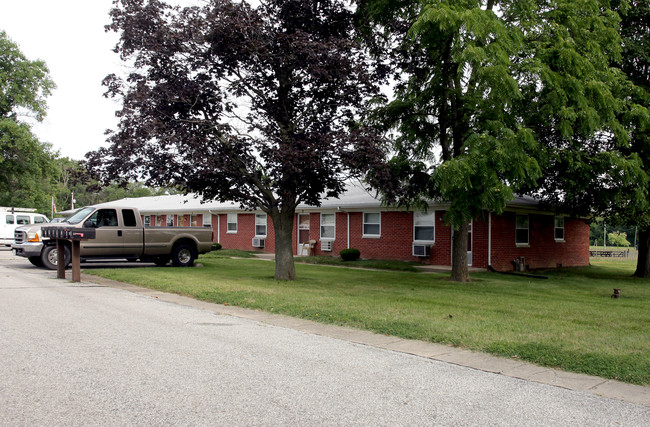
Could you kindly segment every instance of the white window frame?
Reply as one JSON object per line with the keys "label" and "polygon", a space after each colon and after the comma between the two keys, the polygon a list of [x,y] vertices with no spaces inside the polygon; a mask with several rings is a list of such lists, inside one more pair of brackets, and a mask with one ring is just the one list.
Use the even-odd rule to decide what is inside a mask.
{"label": "white window frame", "polygon": [[[559,216],[555,216],[554,219],[554,240],[557,242],[564,242],[565,240],[565,217]],[[562,237],[560,238],[557,237],[557,232],[560,228],[562,231]],[[561,220],[561,227],[558,226],[558,220]]]}
{"label": "white window frame", "polygon": [[144,226],[146,227],[150,227],[151,225],[151,216],[149,215],[145,215],[144,218]]}
{"label": "white window frame", "polygon": [[[265,213],[255,213],[255,237],[260,237],[265,238],[267,235],[267,214]],[[264,229],[264,234],[260,233],[258,233],[258,227],[262,227],[263,225]]]}
{"label": "white window frame", "polygon": [[[336,237],[336,213],[320,213],[320,237],[321,241],[334,241]],[[332,231],[333,237],[323,237],[323,231],[324,227],[332,227]],[[333,223],[324,223],[323,220],[325,216],[333,218]]]}
{"label": "white window frame", "polygon": [[211,227],[212,225],[212,215],[209,211],[208,213],[203,213],[202,216],[202,225],[205,227]]}
{"label": "white window frame", "polygon": [[[419,243],[428,243],[432,244],[435,243],[435,210],[431,211],[426,212],[422,211],[417,211],[413,212],[413,241]],[[433,233],[433,239],[421,240],[416,239],[416,227],[432,227]],[[418,217],[426,217],[428,216],[432,216],[432,220],[431,225],[418,224]]]}
{"label": "white window frame", "polygon": [[[166,215],[166,219],[165,224],[166,227],[173,227],[175,222],[175,215],[168,215],[170,214]],[[171,219],[171,226],[170,223],[170,217]]]}
{"label": "white window frame", "polygon": [[[515,242],[516,246],[521,247],[526,247],[530,246],[530,216],[526,214],[515,214]],[[527,242],[518,242],[518,230],[524,230],[524,228],[527,232]],[[526,218],[526,227],[519,227],[518,220],[521,216]]]}
{"label": "white window frame", "polygon": [[[226,229],[226,233],[229,234],[236,234],[238,231],[238,214],[236,213],[228,213],[227,216],[226,222],[227,224]],[[230,227],[231,224],[234,224],[234,230],[231,230]]]}
{"label": "white window frame", "polygon": [[[362,238],[381,238],[381,212],[362,212]],[[366,233],[366,225],[378,226],[378,233]],[[379,215],[378,222],[368,222],[365,215]]]}

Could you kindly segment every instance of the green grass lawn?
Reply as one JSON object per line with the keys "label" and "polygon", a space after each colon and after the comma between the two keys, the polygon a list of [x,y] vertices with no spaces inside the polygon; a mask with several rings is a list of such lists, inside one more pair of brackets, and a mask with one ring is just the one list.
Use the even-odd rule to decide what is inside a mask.
{"label": "green grass lawn", "polygon": [[[154,289],[191,296],[202,300],[246,307],[334,324],[349,326],[401,337],[447,344],[533,362],[542,365],[645,385],[650,384],[650,281],[630,277],[635,264],[598,260],[590,267],[543,272],[548,280],[485,272],[472,274],[473,282],[462,284],[447,281],[448,275],[417,272],[363,270],[296,263],[296,269],[299,279],[292,282],[274,281],[274,263],[253,259],[230,259],[228,253],[217,251],[199,258],[204,268],[156,268],[93,270],[89,273]],[[615,288],[621,288],[621,299],[609,298]]]}

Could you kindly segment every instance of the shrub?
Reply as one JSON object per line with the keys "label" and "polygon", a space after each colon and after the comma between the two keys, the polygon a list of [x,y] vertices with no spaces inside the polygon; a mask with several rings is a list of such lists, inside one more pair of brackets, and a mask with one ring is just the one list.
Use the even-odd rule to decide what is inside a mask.
{"label": "shrub", "polygon": [[211,250],[214,251],[222,249],[222,245],[219,243],[213,243],[212,246]]}
{"label": "shrub", "polygon": [[341,257],[343,261],[354,261],[359,259],[360,257],[360,251],[357,249],[353,248],[349,248],[340,251],[340,257]]}

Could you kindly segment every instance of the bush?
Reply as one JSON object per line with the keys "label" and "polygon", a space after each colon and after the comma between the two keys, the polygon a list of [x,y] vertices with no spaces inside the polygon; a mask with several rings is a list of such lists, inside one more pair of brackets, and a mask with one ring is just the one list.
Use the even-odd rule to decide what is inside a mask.
{"label": "bush", "polygon": [[222,249],[222,245],[219,243],[213,243],[212,246],[211,250],[214,251]]}
{"label": "bush", "polygon": [[352,248],[348,248],[340,251],[340,257],[341,257],[343,261],[354,261],[359,259],[360,257],[360,251],[357,249]]}

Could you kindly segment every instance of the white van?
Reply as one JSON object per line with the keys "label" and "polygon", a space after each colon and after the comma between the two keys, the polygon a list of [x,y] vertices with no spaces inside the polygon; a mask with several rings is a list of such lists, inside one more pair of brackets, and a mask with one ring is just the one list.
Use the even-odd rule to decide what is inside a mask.
{"label": "white van", "polygon": [[32,209],[11,207],[0,207],[0,245],[10,246],[14,241],[14,232],[17,227],[24,225],[44,223],[48,223],[49,219],[45,216],[41,214],[35,213],[36,209]]}

